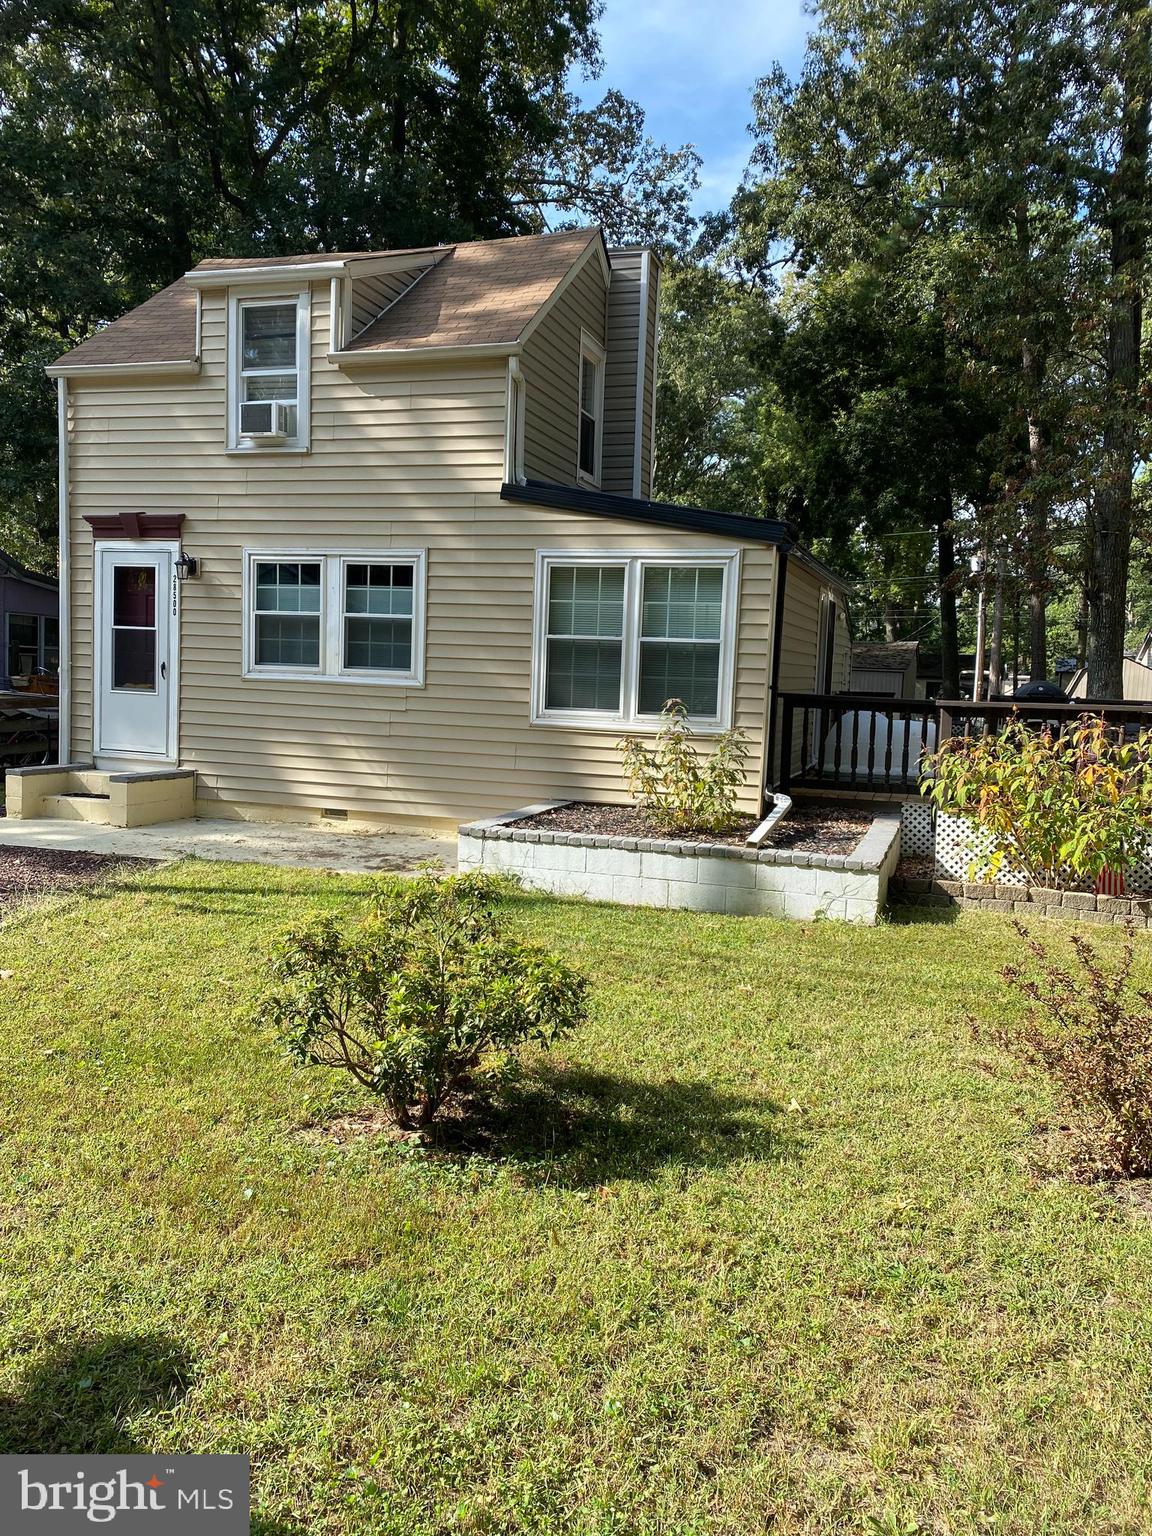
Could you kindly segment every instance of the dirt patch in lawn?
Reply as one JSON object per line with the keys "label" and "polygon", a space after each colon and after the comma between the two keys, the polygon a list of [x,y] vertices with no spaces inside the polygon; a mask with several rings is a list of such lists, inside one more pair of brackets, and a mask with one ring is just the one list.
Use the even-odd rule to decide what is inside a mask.
{"label": "dirt patch in lawn", "polygon": [[151,867],[153,861],[85,852],[8,846],[0,849],[0,916],[33,899],[92,885],[114,873]]}
{"label": "dirt patch in lawn", "polygon": [[[741,817],[729,832],[671,833],[657,826],[636,807],[576,802],[517,821],[517,827],[611,837],[648,838],[713,845],[744,846],[761,819],[757,817]],[[781,821],[761,846],[797,851],[846,854],[852,851],[873,822],[870,813],[829,803],[797,806]]]}

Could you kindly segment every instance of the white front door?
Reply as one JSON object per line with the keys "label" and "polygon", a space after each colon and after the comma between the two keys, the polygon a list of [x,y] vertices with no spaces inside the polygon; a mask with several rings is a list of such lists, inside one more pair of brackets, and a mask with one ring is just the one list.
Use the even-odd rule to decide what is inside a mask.
{"label": "white front door", "polygon": [[95,629],[95,747],[97,756],[173,760],[175,749],[175,686],[178,588],[174,572],[174,545],[97,543],[94,597]]}

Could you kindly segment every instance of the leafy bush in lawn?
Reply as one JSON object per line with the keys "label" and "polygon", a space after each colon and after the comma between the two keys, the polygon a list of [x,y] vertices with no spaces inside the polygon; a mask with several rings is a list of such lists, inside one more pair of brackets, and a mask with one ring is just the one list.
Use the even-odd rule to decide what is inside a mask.
{"label": "leafy bush in lawn", "polygon": [[628,785],[641,810],[661,830],[672,832],[726,832],[735,822],[738,791],[746,779],[747,739],[741,731],[729,730],[712,739],[710,752],[702,754],[694,743],[686,705],[675,698],[665,704],[655,744],[651,749],[636,738],[628,737],[618,744]]}
{"label": "leafy bush in lawn", "polygon": [[1134,740],[1087,714],[1063,730],[1039,729],[1012,718],[997,735],[949,739],[924,764],[922,788],[940,810],[967,815],[992,834],[992,848],[973,862],[973,877],[994,880],[1005,861],[1020,868],[1034,884],[1052,885],[1095,878],[1106,869],[1123,870],[1148,841],[1152,811],[1152,732],[1143,731]]}
{"label": "leafy bush in lawn", "polygon": [[289,933],[272,961],[273,987],[261,1010],[297,1061],[342,1069],[383,1099],[398,1126],[406,1130],[424,1129],[454,1095],[490,1086],[512,1068],[518,1048],[531,1041],[547,1047],[586,1016],[587,980],[544,949],[520,941],[503,930],[497,903],[514,888],[510,881],[489,875],[469,874],[442,879],[418,878],[393,882],[376,897],[368,917],[346,929],[327,915]]}
{"label": "leafy bush in lawn", "polygon": [[1129,926],[1119,962],[1110,972],[1088,940],[1079,934],[1071,937],[1075,962],[1071,971],[1052,961],[1044,944],[1017,922],[1016,929],[1035,964],[1030,967],[1011,965],[1002,971],[1003,980],[1028,1003],[1022,1020],[986,1032],[987,1036],[1027,1066],[1042,1072],[1056,1088],[1073,1134],[1076,1171],[1088,1178],[1127,1177],[1152,1173],[1152,994],[1131,983],[1135,943]]}

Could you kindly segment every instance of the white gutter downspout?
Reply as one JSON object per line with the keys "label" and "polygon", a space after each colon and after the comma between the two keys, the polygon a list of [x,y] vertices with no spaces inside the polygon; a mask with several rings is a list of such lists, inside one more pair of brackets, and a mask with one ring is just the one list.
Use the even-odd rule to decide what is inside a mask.
{"label": "white gutter downspout", "polygon": [[70,554],[68,405],[68,384],[66,378],[57,378],[58,409],[58,481],[59,549],[58,559],[60,603],[59,608],[59,694],[58,759],[60,763],[69,763],[71,749],[70,732],[71,672],[70,649],[71,621]]}
{"label": "white gutter downspout", "polygon": [[508,359],[506,394],[506,423],[504,476],[507,483],[525,484],[523,462],[523,444],[525,411],[523,375],[518,357],[511,355]]}

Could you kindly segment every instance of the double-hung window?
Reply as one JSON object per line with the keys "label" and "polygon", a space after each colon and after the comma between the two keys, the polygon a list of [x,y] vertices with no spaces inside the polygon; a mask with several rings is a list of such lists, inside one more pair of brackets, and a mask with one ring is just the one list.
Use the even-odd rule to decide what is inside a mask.
{"label": "double-hung window", "polygon": [[541,553],[538,557],[533,719],[538,723],[571,723],[608,726],[653,723],[669,700],[680,699],[699,726],[722,729],[730,722],[738,555],[630,556],[581,556]]}
{"label": "double-hung window", "polygon": [[230,386],[229,446],[235,450],[253,451],[302,450],[309,445],[309,297],[306,291],[296,295],[252,298],[234,297],[229,308]]}
{"label": "double-hung window", "polygon": [[27,676],[36,673],[56,673],[59,669],[58,619],[54,616],[8,613],[6,621],[6,668],[8,676]]}
{"label": "double-hung window", "polygon": [[601,477],[601,460],[603,409],[604,350],[587,333],[581,332],[578,415],[578,478],[598,485]]}
{"label": "double-hung window", "polygon": [[257,677],[310,678],[341,682],[386,682],[420,686],[423,682],[425,552],[387,552],[247,552],[245,559],[245,675]]}

